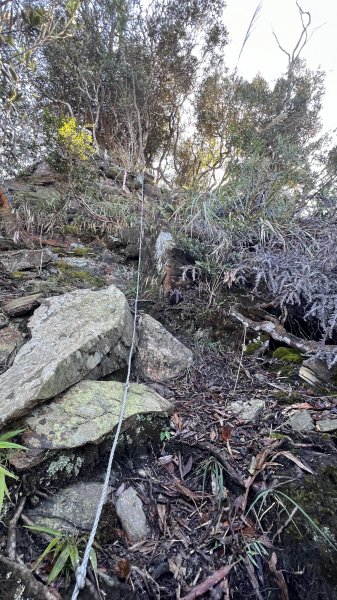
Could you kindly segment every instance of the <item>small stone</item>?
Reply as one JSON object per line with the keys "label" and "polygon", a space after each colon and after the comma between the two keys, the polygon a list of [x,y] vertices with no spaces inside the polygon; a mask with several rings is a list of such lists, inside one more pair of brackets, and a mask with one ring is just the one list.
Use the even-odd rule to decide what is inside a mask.
{"label": "small stone", "polygon": [[314,424],[310,414],[307,410],[302,410],[294,413],[289,419],[288,423],[293,430],[298,432],[309,431],[314,429]]}
{"label": "small stone", "polygon": [[7,326],[9,322],[9,320],[6,314],[0,309],[0,329],[1,329]]}
{"label": "small stone", "polygon": [[256,399],[253,400],[239,401],[231,403],[227,409],[232,412],[236,416],[242,420],[249,421],[254,421],[265,405],[264,401]]}
{"label": "small stone", "polygon": [[128,487],[118,498],[116,504],[116,511],[124,529],[133,543],[146,539],[150,533],[147,525],[146,518],[141,501],[135,490],[131,487]]}
{"label": "small stone", "polygon": [[14,350],[19,348],[22,342],[22,336],[20,332],[13,327],[9,326],[1,330],[0,331],[0,363],[6,362]]}
{"label": "small stone", "polygon": [[320,421],[316,424],[321,432],[329,432],[337,430],[337,419],[325,419]]}
{"label": "small stone", "polygon": [[30,312],[39,306],[42,295],[39,293],[26,296],[20,297],[9,301],[2,305],[3,311],[8,315],[12,317],[22,316]]}

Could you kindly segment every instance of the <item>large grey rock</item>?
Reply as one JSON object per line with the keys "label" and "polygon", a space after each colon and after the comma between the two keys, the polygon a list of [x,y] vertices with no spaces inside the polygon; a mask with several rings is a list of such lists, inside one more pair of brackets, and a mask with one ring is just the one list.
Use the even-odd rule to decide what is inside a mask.
{"label": "large grey rock", "polygon": [[4,252],[0,252],[0,262],[8,272],[20,271],[34,268],[38,269],[42,267],[53,259],[53,254],[48,250],[44,249],[42,250],[17,250]]}
{"label": "large grey rock", "polygon": [[102,483],[94,482],[85,483],[81,482],[70,486],[59,491],[49,499],[43,501],[36,507],[26,511],[31,520],[37,525],[74,533],[78,530],[90,530],[93,524],[98,504],[102,491]]}
{"label": "large grey rock", "polygon": [[155,381],[163,381],[172,379],[183,373],[187,368],[191,366],[193,359],[193,352],[185,346],[171,334],[157,321],[150,316],[146,314],[142,316],[139,326],[139,338],[138,351],[135,358],[135,366],[140,376]]}
{"label": "large grey rock", "polygon": [[[30,448],[39,449],[51,449],[56,450],[74,448],[90,443],[97,443],[107,434],[113,431],[118,422],[125,387],[123,383],[115,381],[81,381],[55,399],[36,408],[26,420],[25,425],[26,430],[22,438],[24,445]],[[131,426],[128,420],[137,415],[144,415],[151,413],[162,415],[170,412],[172,408],[171,403],[143,384],[131,384],[128,396],[125,413],[124,430]]]}
{"label": "large grey rock", "polygon": [[138,542],[147,538],[149,533],[149,530],[147,525],[146,518],[141,501],[135,490],[131,487],[128,487],[118,498],[116,504],[116,511],[124,529],[133,543]]}
{"label": "large grey rock", "polygon": [[80,290],[48,299],[36,310],[29,322],[32,338],[20,349],[11,368],[0,377],[0,424],[4,424],[13,419],[25,414],[36,405],[60,393],[79,381],[96,368],[108,353],[110,357],[110,373],[126,364],[132,337],[132,316],[124,294],[114,286],[98,291]]}

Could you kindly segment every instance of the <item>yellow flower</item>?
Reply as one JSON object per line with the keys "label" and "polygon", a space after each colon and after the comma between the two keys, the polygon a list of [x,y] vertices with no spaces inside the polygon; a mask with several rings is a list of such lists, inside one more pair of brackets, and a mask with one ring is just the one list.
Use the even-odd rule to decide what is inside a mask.
{"label": "yellow flower", "polygon": [[92,142],[91,134],[78,125],[75,117],[64,117],[62,123],[58,130],[59,143],[65,148],[72,158],[77,158],[81,160],[87,160],[89,156],[95,152]]}

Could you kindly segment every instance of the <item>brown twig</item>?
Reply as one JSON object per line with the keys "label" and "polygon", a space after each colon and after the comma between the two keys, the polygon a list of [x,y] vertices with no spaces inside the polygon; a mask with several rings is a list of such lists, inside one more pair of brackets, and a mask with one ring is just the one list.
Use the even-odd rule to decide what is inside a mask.
{"label": "brown twig", "polygon": [[204,581],[198,585],[185,596],[180,600],[194,600],[199,597],[203,596],[210,588],[215,586],[222,580],[228,576],[231,570],[234,565],[228,565],[223,567],[216,571]]}
{"label": "brown twig", "polygon": [[24,508],[26,501],[26,496],[23,496],[21,499],[16,511],[13,517],[9,523],[6,548],[6,553],[8,558],[13,561],[15,560],[16,550],[16,540],[17,524]]}

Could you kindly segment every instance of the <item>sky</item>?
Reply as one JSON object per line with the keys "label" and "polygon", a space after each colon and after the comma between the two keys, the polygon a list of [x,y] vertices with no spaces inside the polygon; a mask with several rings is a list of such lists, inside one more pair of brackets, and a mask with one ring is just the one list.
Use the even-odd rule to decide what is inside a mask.
{"label": "sky", "polygon": [[[283,48],[289,51],[293,49],[301,31],[301,22],[295,0],[262,0],[262,6],[253,30],[238,63],[237,59],[248,27],[259,0],[227,0],[227,7],[224,12],[224,21],[229,33],[230,43],[225,49],[227,65],[234,68],[237,64],[238,72],[248,79],[252,79],[258,72],[271,83],[285,70],[287,63],[287,56],[279,50],[273,34],[274,30]],[[322,113],[323,127],[325,131],[337,128],[337,0],[300,0],[300,4],[303,10],[308,10],[311,14],[312,22],[311,29],[317,28],[308,44],[304,49],[301,55],[307,62],[309,67],[313,69],[321,68],[326,74],[326,91]]]}

